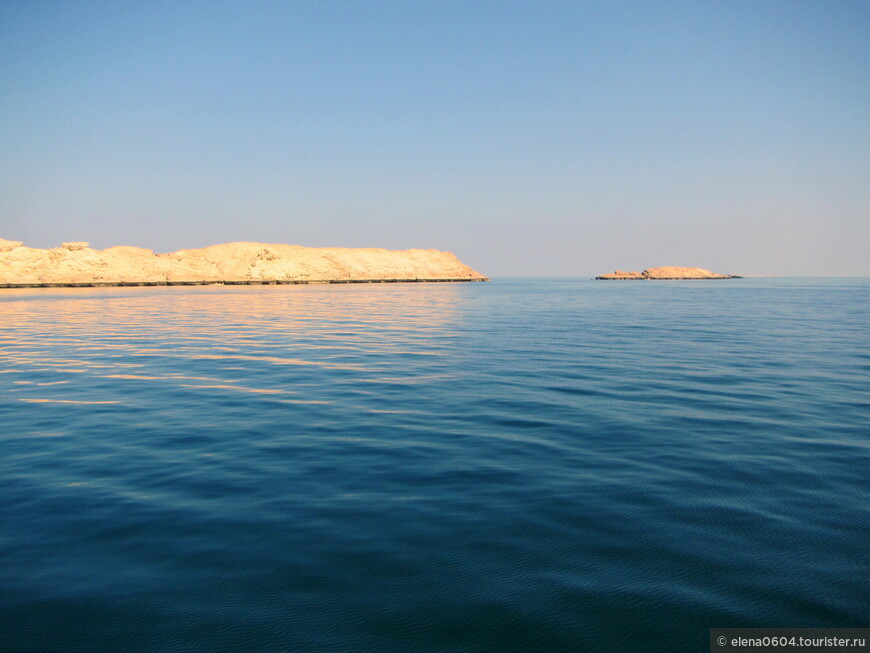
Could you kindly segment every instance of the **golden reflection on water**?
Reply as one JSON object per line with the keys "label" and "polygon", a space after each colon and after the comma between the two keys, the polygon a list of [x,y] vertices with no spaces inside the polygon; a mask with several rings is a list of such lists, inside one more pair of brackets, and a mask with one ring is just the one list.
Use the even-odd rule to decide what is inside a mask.
{"label": "golden reflection on water", "polygon": [[258,394],[295,394],[291,391],[276,389],[265,389],[251,388],[235,385],[222,384],[206,385],[184,384],[180,384],[180,387],[184,387],[206,389],[220,389],[233,390]]}
{"label": "golden reflection on water", "polygon": [[112,378],[132,380],[166,380],[170,379],[175,380],[191,380],[214,381],[220,382],[225,380],[211,377],[187,376],[173,374],[169,374],[157,376],[147,375],[123,374],[108,374],[106,375],[99,375],[103,378]]}
{"label": "golden reflection on water", "polygon": [[[268,383],[251,387],[239,378],[265,365],[296,366],[355,373],[357,381],[412,384],[446,375],[387,375],[378,354],[436,357],[444,353],[429,344],[437,337],[441,342],[455,335],[454,329],[463,295],[459,284],[386,284],[335,286],[309,286],[5,289],[0,290],[0,374],[35,375],[70,375],[70,379],[20,378],[6,385],[5,393],[23,393],[20,402],[82,404],[121,403],[88,397],[98,380],[151,381],[180,388],[274,396],[283,403],[330,403],[304,397],[278,399],[278,395],[299,395],[299,388],[270,387]],[[160,370],[169,361],[181,359],[180,364],[215,361],[226,374],[207,376]]]}
{"label": "golden reflection on water", "polygon": [[89,401],[73,400],[55,399],[33,398],[19,398],[18,400],[22,402],[33,403],[52,403],[75,404],[115,404],[122,403],[118,400],[110,401]]}

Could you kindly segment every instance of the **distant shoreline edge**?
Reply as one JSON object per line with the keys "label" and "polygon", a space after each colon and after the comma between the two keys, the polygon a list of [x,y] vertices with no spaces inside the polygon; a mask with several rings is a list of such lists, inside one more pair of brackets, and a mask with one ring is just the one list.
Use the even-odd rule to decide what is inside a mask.
{"label": "distant shoreline edge", "polygon": [[231,280],[215,281],[211,280],[193,281],[155,281],[133,282],[129,281],[109,282],[35,283],[0,283],[0,289],[29,288],[77,288],[100,287],[147,287],[170,286],[207,286],[264,285],[313,285],[346,284],[405,283],[435,283],[490,282],[488,277],[480,278],[407,278],[385,279],[341,279],[319,280]]}
{"label": "distant shoreline edge", "polygon": [[743,279],[744,277],[740,275],[722,275],[724,276],[706,277],[628,277],[600,276],[594,277],[594,280],[621,281],[665,281],[669,280],[694,281],[738,279]]}

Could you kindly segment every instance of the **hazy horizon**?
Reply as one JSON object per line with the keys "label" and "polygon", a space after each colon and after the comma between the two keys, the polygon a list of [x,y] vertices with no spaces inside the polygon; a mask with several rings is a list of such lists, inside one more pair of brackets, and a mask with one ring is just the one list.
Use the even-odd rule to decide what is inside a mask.
{"label": "hazy horizon", "polygon": [[870,4],[842,2],[631,3],[572,2],[387,3],[167,2],[127,5],[88,2],[1,2],[0,10],[0,237],[49,248],[63,241],[87,240],[96,248],[130,244],[163,252],[240,240],[322,246],[443,249],[488,276],[577,276],[665,265],[695,266],[747,276],[870,276],[870,40]]}

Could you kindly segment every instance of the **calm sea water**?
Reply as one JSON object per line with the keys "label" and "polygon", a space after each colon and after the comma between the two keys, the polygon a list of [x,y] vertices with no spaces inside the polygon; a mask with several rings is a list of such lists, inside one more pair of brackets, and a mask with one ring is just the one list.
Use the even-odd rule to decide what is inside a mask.
{"label": "calm sea water", "polygon": [[3,651],[147,650],[394,651],[707,651],[709,626],[867,626],[870,612],[870,279],[752,279],[706,282],[596,282],[578,279],[506,279],[474,284],[2,290],[0,299],[0,646]]}

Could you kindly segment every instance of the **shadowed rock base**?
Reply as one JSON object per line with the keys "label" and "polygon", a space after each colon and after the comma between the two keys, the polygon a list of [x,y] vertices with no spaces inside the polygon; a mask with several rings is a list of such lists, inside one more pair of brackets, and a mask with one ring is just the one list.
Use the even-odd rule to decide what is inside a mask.
{"label": "shadowed rock base", "polygon": [[736,275],[726,275],[712,272],[705,269],[694,267],[684,267],[666,266],[646,269],[641,272],[634,271],[628,272],[617,270],[611,274],[606,274],[595,277],[596,280],[690,280],[713,279],[738,279],[743,277]]}
{"label": "shadowed rock base", "polygon": [[147,286],[195,286],[218,285],[301,285],[324,284],[361,284],[384,283],[435,283],[458,282],[478,282],[489,281],[488,278],[442,278],[438,279],[363,279],[333,280],[276,280],[244,281],[178,281],[156,282],[102,282],[80,283],[39,283],[35,284],[17,283],[0,283],[0,288],[72,287],[124,287]]}
{"label": "shadowed rock base", "polygon": [[44,249],[24,247],[21,242],[0,239],[0,288],[21,287],[84,287],[107,286],[313,284],[484,281],[488,279],[460,261],[450,252],[416,249],[400,251],[371,248],[311,248],[292,245],[239,242],[162,254],[136,247],[118,246],[100,250],[91,249],[88,242],[67,242],[56,248]]}

